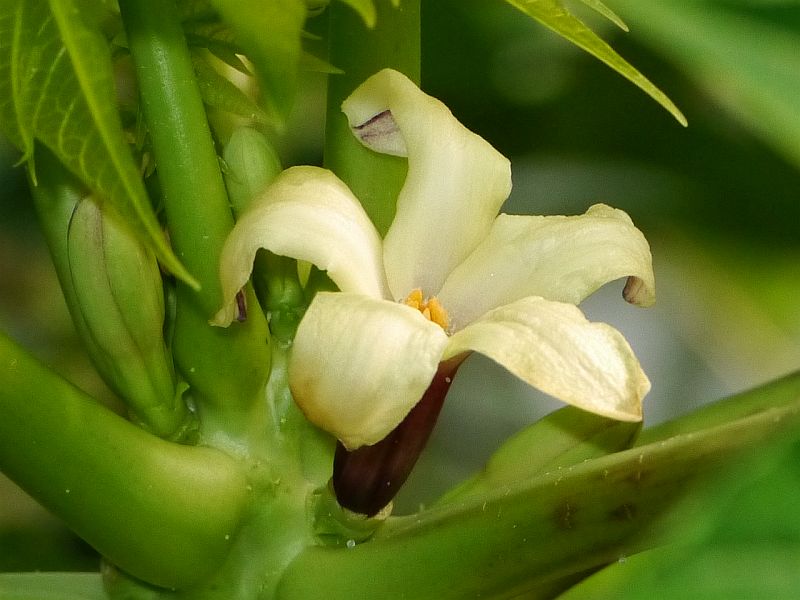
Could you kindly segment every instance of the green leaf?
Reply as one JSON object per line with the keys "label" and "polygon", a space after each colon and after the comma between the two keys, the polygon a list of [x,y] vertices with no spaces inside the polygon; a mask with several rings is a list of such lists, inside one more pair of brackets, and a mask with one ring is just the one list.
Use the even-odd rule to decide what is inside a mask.
{"label": "green leaf", "polygon": [[306,51],[304,51],[301,57],[300,66],[303,70],[312,72],[330,74],[343,74],[343,71],[326,60]]}
{"label": "green leaf", "polygon": [[27,27],[23,20],[28,15],[23,0],[6,4],[0,13],[0,87],[0,128],[14,145],[23,151],[25,157],[29,157],[33,149],[33,136],[29,129],[28,120],[24,118],[15,99],[21,95],[23,87],[22,73],[23,69],[21,56],[24,52],[22,30]]}
{"label": "green leaf", "polygon": [[251,120],[257,123],[265,124],[269,122],[269,116],[249,97],[245,93],[206,62],[203,57],[193,53],[192,60],[198,84],[203,101],[206,106],[228,112]]}
{"label": "green leaf", "polygon": [[628,32],[628,27],[620,17],[599,0],[580,0],[585,4],[606,18],[624,31]]}
{"label": "green leaf", "polygon": [[375,6],[373,0],[340,0],[343,4],[347,4],[349,6],[359,14],[367,27],[372,28],[375,26],[377,15]]}
{"label": "green leaf", "polygon": [[0,573],[0,598],[11,600],[107,600],[100,573]]}
{"label": "green leaf", "polygon": [[[377,12],[374,0],[338,0],[343,4],[350,6],[362,19],[365,25],[370,29],[374,28],[377,20]],[[390,0],[393,7],[397,8],[400,4],[400,0]],[[588,2],[595,2],[598,0],[585,0]]]}
{"label": "green leaf", "polygon": [[768,22],[769,13],[762,3],[760,8],[734,10],[725,4],[699,0],[661,0],[657,2],[642,2],[638,0],[615,0],[635,21],[634,34],[676,63],[707,92],[744,124],[796,164],[800,164],[800,44],[800,32],[794,27]]}
{"label": "green leaf", "polygon": [[218,21],[215,12],[213,18],[205,17],[197,20],[191,19],[182,21],[182,25],[190,48],[206,48],[216,57],[233,68],[248,76],[253,75],[239,56],[243,51],[236,42],[236,37],[233,31],[226,25]]}
{"label": "green leaf", "polygon": [[74,0],[9,0],[0,11],[0,127],[23,152],[27,159],[33,158],[34,139],[49,147],[67,167],[94,191],[107,200],[123,218],[132,224],[137,234],[159,258],[164,266],[189,283],[195,282],[169,248],[157,221],[125,138],[115,103],[114,80],[108,45],[96,24],[87,22]]}
{"label": "green leaf", "polygon": [[[560,0],[505,0],[510,4],[525,14],[534,19],[597,58],[639,87],[667,110],[683,125],[687,124],[685,117],[669,98],[582,22],[565,8]],[[598,0],[584,0],[585,3],[625,29],[619,18]]]}
{"label": "green leaf", "polygon": [[211,0],[223,19],[234,30],[238,42],[254,65],[261,81],[267,112],[272,120],[282,124],[288,115],[292,105],[297,83],[298,70],[301,54],[301,36],[306,15],[305,3],[301,0],[273,0],[266,2],[251,0]]}

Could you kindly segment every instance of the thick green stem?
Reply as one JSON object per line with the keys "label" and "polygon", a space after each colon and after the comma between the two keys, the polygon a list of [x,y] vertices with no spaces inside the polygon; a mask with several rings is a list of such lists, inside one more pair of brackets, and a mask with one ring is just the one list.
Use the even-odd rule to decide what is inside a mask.
{"label": "thick green stem", "polygon": [[155,156],[159,179],[162,189],[172,245],[187,267],[201,283],[202,287],[195,296],[195,302],[208,314],[213,314],[222,302],[217,270],[219,250],[233,224],[226,192],[187,45],[179,22],[174,0],[124,0],[119,3],[125,23],[130,50],[135,64],[141,99]]}
{"label": "thick green stem", "polygon": [[246,302],[251,309],[246,322],[226,329],[211,328],[207,321],[222,305],[218,271],[221,248],[233,224],[233,220],[217,157],[185,38],[180,25],[174,0],[121,0],[120,6],[137,75],[143,107],[151,139],[164,201],[171,242],[177,254],[203,287],[198,292],[178,283],[177,306],[173,350],[177,365],[190,384],[205,416],[204,426],[214,438],[223,426],[234,437],[246,436],[252,420],[252,408],[262,393],[269,370],[268,332],[266,321],[250,288],[246,293]]}
{"label": "thick green stem", "polygon": [[391,223],[395,210],[395,201],[405,179],[407,168],[405,159],[372,152],[360,144],[351,133],[346,118],[341,111],[341,104],[365,79],[384,68],[392,68],[402,72],[416,82],[420,82],[420,0],[402,0],[396,9],[389,0],[376,0],[377,20],[375,29],[369,29],[355,12],[343,3],[333,3],[330,7],[330,62],[345,72],[341,75],[331,75],[329,80],[325,154],[325,162],[351,189],[359,199],[380,232],[384,234]]}
{"label": "thick green stem", "polygon": [[108,598],[104,591],[101,577],[99,573],[49,573],[36,572],[32,573],[0,573],[0,597],[18,600],[107,600]]}
{"label": "thick green stem", "polygon": [[115,564],[149,583],[169,587],[185,586],[207,578],[222,564],[236,533],[247,498],[247,483],[238,462],[212,448],[184,446],[164,441],[148,433],[100,405],[34,359],[5,335],[0,334],[0,463],[0,469]]}
{"label": "thick green stem", "polygon": [[[551,597],[568,585],[573,577],[650,546],[659,540],[644,533],[696,483],[729,463],[732,458],[798,426],[800,403],[795,380],[787,379],[761,390],[778,402],[739,419],[737,401],[724,407],[736,419],[680,435],[525,479],[498,483],[491,492],[427,510],[408,517],[393,518],[369,540],[350,549],[315,547],[306,549],[291,566],[284,577],[278,598],[285,600],[313,597],[314,589],[324,589],[327,599],[380,597],[387,588],[397,597],[440,600],[473,597]],[[753,408],[753,392],[742,401]]]}
{"label": "thick green stem", "polygon": [[[212,578],[198,585],[173,592],[154,592],[140,583],[118,574],[106,577],[107,588],[112,598],[130,600],[238,600],[271,599],[286,567],[305,547],[316,544],[310,524],[310,514],[318,505],[314,491],[324,486],[330,475],[330,467],[333,450],[333,440],[312,426],[294,405],[288,390],[286,364],[286,349],[275,343],[272,374],[267,390],[267,409],[273,420],[272,426],[278,433],[270,438],[267,458],[253,457],[245,462],[250,500],[238,534],[235,538],[227,560]],[[310,598],[321,597],[319,592]]]}

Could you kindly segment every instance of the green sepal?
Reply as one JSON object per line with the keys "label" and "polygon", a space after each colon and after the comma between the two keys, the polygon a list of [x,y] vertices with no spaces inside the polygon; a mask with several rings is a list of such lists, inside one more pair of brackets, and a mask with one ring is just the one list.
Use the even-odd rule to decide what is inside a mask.
{"label": "green sepal", "polygon": [[373,517],[368,517],[363,514],[355,513],[339,505],[330,484],[317,490],[311,495],[310,504],[310,511],[313,520],[312,528],[315,535],[324,545],[343,546],[350,548],[369,539],[383,523],[391,511],[391,505]]}

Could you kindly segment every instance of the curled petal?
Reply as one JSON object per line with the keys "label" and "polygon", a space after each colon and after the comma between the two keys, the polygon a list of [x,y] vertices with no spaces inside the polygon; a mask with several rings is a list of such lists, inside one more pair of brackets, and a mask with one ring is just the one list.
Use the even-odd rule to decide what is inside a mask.
{"label": "curled petal", "polygon": [[539,296],[556,301],[577,304],[606,283],[626,276],[630,277],[624,293],[625,299],[640,306],[650,306],[655,300],[655,287],[650,248],[645,238],[624,211],[600,204],[591,207],[583,216],[525,216],[499,215],[486,239],[447,279],[438,297],[449,313],[454,328],[462,327],[493,308],[507,304],[528,296]]}
{"label": "curled petal", "polygon": [[221,256],[220,275],[225,305],[212,320],[212,324],[227,326],[236,316],[236,294],[249,278],[256,253],[261,247],[277,254],[307,261],[326,271],[341,290],[379,298],[388,294],[382,263],[381,240],[373,225],[357,200],[344,183],[329,171],[315,167],[294,167],[283,172],[248,209],[237,223],[225,243]]}
{"label": "curled petal", "polygon": [[380,441],[399,424],[423,395],[435,374],[448,338],[440,327],[424,318],[419,311],[397,303],[344,293],[319,293],[309,307],[297,331],[289,364],[289,383],[295,400],[310,421],[334,435],[350,450]]}
{"label": "curled petal", "polygon": [[622,421],[637,421],[642,419],[641,402],[650,388],[650,384],[626,340],[618,331],[606,324],[589,322],[576,306],[535,297],[529,297],[492,311],[452,336],[445,352],[444,359],[472,350],[487,356],[537,389],[584,410]]}
{"label": "curled petal", "polygon": [[428,297],[436,294],[450,271],[464,259],[486,235],[501,205],[511,191],[510,163],[482,138],[466,129],[441,102],[427,95],[401,73],[387,69],[376,74],[355,90],[342,106],[355,135],[368,147],[376,151],[408,157],[408,175],[398,198],[396,216],[384,240],[384,258],[389,285],[395,299],[404,298],[413,288],[421,288]]}

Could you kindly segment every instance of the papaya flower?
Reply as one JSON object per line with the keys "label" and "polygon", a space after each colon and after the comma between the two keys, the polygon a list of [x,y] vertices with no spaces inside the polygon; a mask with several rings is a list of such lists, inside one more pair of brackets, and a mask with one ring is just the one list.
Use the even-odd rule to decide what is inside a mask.
{"label": "papaya flower", "polygon": [[381,441],[404,419],[427,390],[441,363],[477,351],[537,389],[584,410],[627,422],[641,420],[641,401],[651,386],[623,335],[607,324],[589,322],[576,305],[604,284],[627,276],[623,296],[628,302],[646,307],[654,302],[654,281],[649,244],[625,212],[598,203],[581,216],[517,216],[497,213],[511,191],[510,163],[485,140],[465,128],[441,102],[427,95],[401,73],[384,69],[359,86],[341,106],[355,135],[368,149],[408,158],[408,174],[396,202],[396,216],[383,240],[350,189],[329,170],[307,166],[288,168],[256,200],[236,224],[223,249],[220,272],[225,303],[211,323],[225,326],[238,316],[237,293],[248,280],[258,248],[309,262],[326,271],[340,291],[317,293],[299,325],[290,355],[289,380],[294,399],[310,421],[336,436],[349,451]]}

